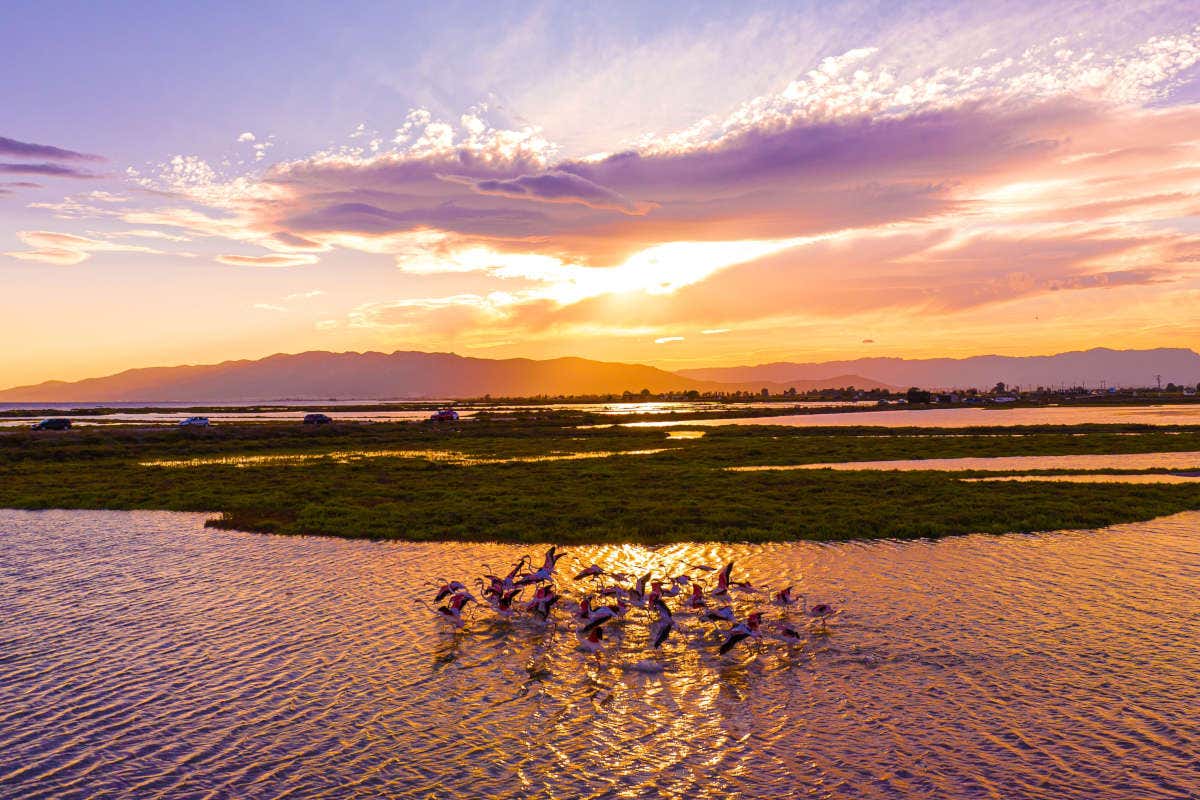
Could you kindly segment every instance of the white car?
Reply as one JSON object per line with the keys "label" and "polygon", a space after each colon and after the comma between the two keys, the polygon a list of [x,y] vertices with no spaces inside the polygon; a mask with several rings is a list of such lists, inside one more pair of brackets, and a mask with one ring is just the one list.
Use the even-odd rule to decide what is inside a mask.
{"label": "white car", "polygon": [[210,425],[210,421],[207,417],[199,416],[194,416],[185,419],[179,422],[179,426],[197,426],[206,427]]}

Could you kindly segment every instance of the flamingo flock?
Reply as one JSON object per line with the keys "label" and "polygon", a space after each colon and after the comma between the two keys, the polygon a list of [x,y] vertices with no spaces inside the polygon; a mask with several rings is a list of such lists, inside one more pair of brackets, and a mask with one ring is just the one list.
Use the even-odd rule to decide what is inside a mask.
{"label": "flamingo flock", "polygon": [[[463,628],[472,612],[486,608],[500,619],[525,619],[558,626],[565,618],[578,639],[578,650],[585,653],[603,653],[606,641],[631,624],[647,625],[649,647],[656,652],[676,634],[702,646],[713,646],[721,656],[752,642],[775,641],[790,645],[800,645],[807,636],[829,633],[828,622],[838,612],[830,603],[809,604],[806,595],[793,593],[792,585],[773,591],[734,579],[733,561],[718,569],[707,565],[686,565],[689,571],[673,576],[658,578],[650,572],[639,576],[605,570],[594,563],[577,571],[569,580],[556,571],[564,553],[550,546],[537,569],[529,555],[522,556],[505,575],[493,574],[491,569],[474,580],[478,596],[463,582],[437,580],[436,614],[452,628]],[[767,611],[758,607],[739,613],[734,607],[757,606],[761,596],[769,606],[780,609],[775,620],[766,620]],[[715,584],[709,588],[702,576],[716,574]],[[734,596],[747,598],[741,603]]]}

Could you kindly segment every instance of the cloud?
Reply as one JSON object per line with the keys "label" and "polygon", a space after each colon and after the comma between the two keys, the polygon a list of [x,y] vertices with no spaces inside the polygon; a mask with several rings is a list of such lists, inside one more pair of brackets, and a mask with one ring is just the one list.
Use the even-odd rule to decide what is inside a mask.
{"label": "cloud", "polygon": [[330,249],[329,245],[318,242],[284,231],[278,231],[271,234],[271,238],[280,245],[288,249],[306,251],[324,251]]}
{"label": "cloud", "polygon": [[97,178],[102,176],[92,172],[65,165],[48,163],[22,163],[0,162],[0,173],[7,174],[17,174],[40,175],[50,177],[61,177],[81,179],[90,179]]}
{"label": "cloud", "polygon": [[36,202],[28,204],[30,208],[47,210],[58,219],[96,219],[110,217],[117,217],[124,213],[122,209],[115,207],[118,203],[108,202],[101,198],[92,197],[92,193],[81,193],[64,197],[60,202]]}
{"label": "cloud", "polygon": [[642,215],[654,208],[654,204],[634,202],[614,191],[578,175],[562,171],[552,171],[536,175],[524,175],[505,180],[487,179],[472,182],[468,179],[455,179],[468,184],[477,193],[482,194],[555,203],[576,203],[600,210],[614,210],[625,214]]}
{"label": "cloud", "polygon": [[255,135],[251,132],[243,132],[237,137],[237,141],[240,143],[254,142],[256,139]]}
{"label": "cloud", "polygon": [[259,310],[264,310],[276,312],[283,312],[285,313],[289,310],[285,307],[278,305],[266,303],[255,303],[252,307]]}
{"label": "cloud", "polygon": [[1103,109],[1068,98],[1031,105],[977,103],[894,118],[857,117],[817,122],[802,120],[741,131],[715,142],[545,164],[543,149],[526,150],[520,137],[511,148],[488,142],[418,141],[411,150],[374,156],[326,154],[270,167],[259,182],[219,184],[204,166],[181,163],[171,168],[167,186],[197,201],[214,200],[241,229],[243,239],[277,251],[311,250],[433,230],[465,246],[482,245],[498,251],[540,253],[593,265],[613,265],[640,250],[673,241],[787,238],[932,218],[966,209],[965,187],[1066,154],[1071,134],[1103,117]]}
{"label": "cloud", "polygon": [[191,237],[167,233],[162,231],[145,229],[136,229],[123,231],[103,232],[89,231],[93,235],[109,239],[134,238],[142,238],[173,242],[186,242],[191,241]]}
{"label": "cloud", "polygon": [[77,264],[89,259],[94,252],[124,252],[154,254],[162,254],[163,251],[147,247],[117,243],[84,237],[72,234],[35,230],[31,231],[18,231],[17,238],[31,249],[22,251],[12,251],[4,254],[16,259],[64,266]]}
{"label": "cloud", "polygon": [[657,338],[654,341],[655,344],[665,344],[684,341],[686,337],[678,336],[666,336]]}
{"label": "cloud", "polygon": [[[778,321],[815,327],[848,318],[864,322],[842,338],[856,348],[866,332],[892,344],[898,340],[886,319],[922,329],[1070,297],[1088,303],[1161,295],[1196,278],[1195,217],[1200,206],[1200,105],[1168,104],[1172,90],[1200,65],[1200,27],[1107,48],[1074,35],[1054,46],[1022,43],[1017,52],[988,53],[964,47],[948,60],[944,43],[926,36],[927,52],[910,58],[911,41],[828,44],[799,71],[791,68],[768,93],[724,105],[686,127],[613,138],[605,152],[567,151],[536,126],[479,105],[458,116],[413,109],[392,136],[361,125],[344,144],[238,175],[196,156],[180,155],[129,177],[142,191],[128,205],[85,194],[41,207],[61,215],[114,217],[137,231],[159,226],[185,237],[222,239],[223,265],[277,267],[355,264],[338,251],[389,256],[407,296],[361,304],[345,318],[345,326],[424,343],[460,340],[464,346],[627,336],[642,344],[678,342],[673,331],[699,331],[709,349],[731,348],[768,335]],[[43,258],[74,258],[84,250],[46,247]],[[262,158],[271,141],[241,137]],[[700,64],[712,53],[698,48],[686,61]],[[108,241],[133,234],[94,234]]]}
{"label": "cloud", "polygon": [[47,145],[24,142],[0,136],[0,155],[12,157],[34,159],[45,159],[57,161],[78,161],[95,162],[104,161],[104,157],[74,151]]}
{"label": "cloud", "polygon": [[229,255],[223,254],[216,257],[217,261],[223,264],[237,266],[280,267],[289,267],[315,264],[318,259],[313,256],[297,254],[292,255],[282,254],[274,254],[258,256],[236,255]]}

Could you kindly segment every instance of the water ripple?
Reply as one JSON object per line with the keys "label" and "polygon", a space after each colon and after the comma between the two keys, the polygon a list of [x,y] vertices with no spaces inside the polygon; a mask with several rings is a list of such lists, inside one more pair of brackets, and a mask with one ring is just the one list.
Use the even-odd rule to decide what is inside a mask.
{"label": "water ripple", "polygon": [[644,623],[631,620],[601,655],[581,654],[569,626],[499,621],[479,611],[462,631],[447,631],[423,603],[433,581],[512,562],[523,550],[510,545],[385,543],[260,536],[203,529],[203,514],[0,511],[0,798],[546,797],[818,797],[1186,798],[1200,796],[1200,670],[1196,649],[1200,636],[1200,513],[1091,532],[961,537],[942,541],[578,547],[569,551],[560,572],[589,564],[664,575],[735,558],[739,574],[757,584],[788,584],[842,608],[828,635],[811,635],[797,647],[768,642],[721,657],[698,623],[651,656]]}

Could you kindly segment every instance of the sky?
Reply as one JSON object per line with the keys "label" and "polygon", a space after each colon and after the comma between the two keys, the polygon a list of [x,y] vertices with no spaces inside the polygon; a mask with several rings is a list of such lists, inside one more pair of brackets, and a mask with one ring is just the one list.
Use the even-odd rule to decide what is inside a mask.
{"label": "sky", "polygon": [[1200,4],[1189,2],[821,2],[805,3],[603,2],[276,3],[8,2],[0,28],[0,225],[0,386],[97,376],[141,366],[207,363],[309,350],[450,351],[485,358],[581,356],[674,368],[882,356],[1035,355],[1090,348],[1200,347]]}

